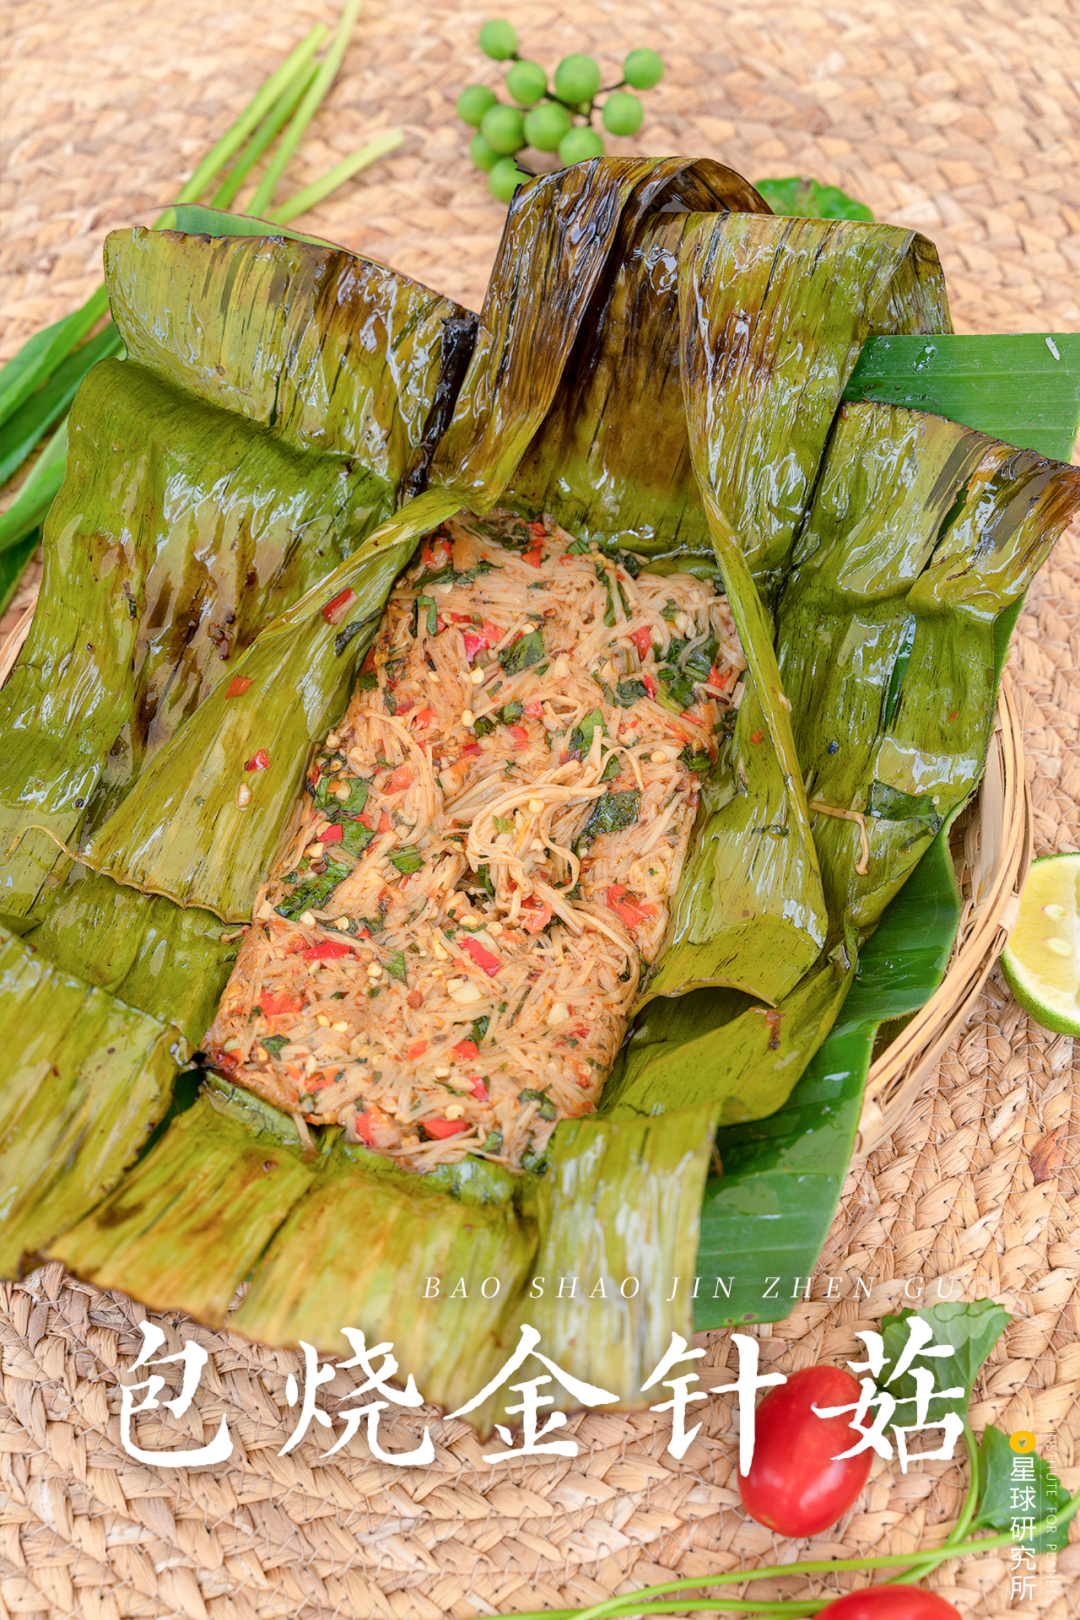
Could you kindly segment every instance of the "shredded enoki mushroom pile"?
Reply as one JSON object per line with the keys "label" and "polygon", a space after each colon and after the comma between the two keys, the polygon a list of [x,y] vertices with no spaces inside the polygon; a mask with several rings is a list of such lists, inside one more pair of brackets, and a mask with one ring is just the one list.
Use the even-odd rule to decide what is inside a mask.
{"label": "shredded enoki mushroom pile", "polygon": [[690,573],[653,574],[624,552],[608,556],[551,524],[461,516],[425,541],[418,560],[395,589],[344,719],[326,739],[310,770],[301,809],[258,905],[204,1049],[210,1066],[309,1124],[342,1123],[348,1136],[418,1172],[475,1153],[515,1168],[536,1166],[558,1118],[591,1112],[622,1039],[642,971],[658,954],[697,808],[700,775],[712,763],[744,662],[726,600]]}

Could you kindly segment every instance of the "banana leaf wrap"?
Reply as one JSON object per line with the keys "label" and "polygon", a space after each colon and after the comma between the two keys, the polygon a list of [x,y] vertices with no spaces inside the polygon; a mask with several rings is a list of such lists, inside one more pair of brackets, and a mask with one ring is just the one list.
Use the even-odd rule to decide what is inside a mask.
{"label": "banana leaf wrap", "polygon": [[[566,1370],[645,1405],[640,1386],[670,1339],[735,1304],[693,1304],[690,1273],[730,1268],[733,1241],[764,1266],[806,1252],[834,1207],[876,1022],[899,1007],[854,982],[857,942],[936,834],[918,807],[878,798],[878,866],[852,884],[855,826],[812,807],[849,808],[889,773],[880,756],[895,734],[919,752],[918,704],[889,705],[899,657],[866,660],[858,702],[820,710],[830,660],[868,613],[886,648],[900,595],[938,665],[934,700],[962,706],[978,688],[977,737],[946,775],[946,811],[978,780],[994,683],[993,626],[1039,563],[1071,501],[1071,471],[979,441],[953,464],[951,500],[870,479],[838,407],[862,343],[876,333],[948,330],[939,270],[928,243],[892,227],[772,220],[745,182],[716,165],[617,159],[578,166],[524,188],[512,206],[464,382],[444,353],[455,307],[391,277],[400,304],[432,335],[422,394],[378,505],[351,516],[342,481],[355,452],[317,438],[357,366],[356,397],[402,364],[394,347],[322,340],[341,306],[332,292],[390,274],[307,243],[133,234],[111,239],[110,276],[130,358],[114,367],[113,394],[148,376],[172,412],[166,443],[153,422],[129,423],[131,479],[99,478],[92,511],[71,498],[66,557],[129,528],[157,459],[206,411],[226,435],[280,452],[247,497],[265,527],[293,496],[275,485],[288,450],[337,523],[292,524],[292,552],[308,571],[286,601],[263,601],[255,640],[231,645],[221,679],[200,678],[124,775],[105,781],[105,759],[138,708],[134,682],[108,697],[110,734],[91,703],[82,774],[40,801],[68,843],[83,830],[75,797],[101,792],[78,865],[43,892],[23,875],[19,917],[31,948],[196,1041],[230,970],[232,922],[242,922],[292,811],[312,745],[338,716],[392,585],[420,537],[458,506],[544,508],[583,536],[720,576],[736,613],[752,669],[736,728],[715,772],[681,897],[683,921],[652,991],[705,986],[646,1005],[596,1118],[558,1126],[545,1175],[512,1177],[479,1160],[417,1178],[327,1137],[305,1158],[287,1118],[215,1085],[167,1123],[144,1157],[55,1223],[52,1250],[93,1278],[220,1323],[231,1286],[252,1275],[238,1325],[253,1336],[337,1351],[343,1324],[398,1338],[399,1360],[446,1406],[472,1395],[528,1320]],[[846,556],[903,500],[933,530],[972,484],[962,591],[943,575],[923,601],[902,570],[860,599],[846,595]],[[41,691],[78,649],[77,596],[54,565],[30,667]],[[184,500],[160,507],[146,551],[176,551],[168,601],[181,596],[188,530],[224,487],[189,465]],[[853,486],[852,521],[829,531],[816,575],[808,542],[828,479]],[[798,569],[828,609],[825,639],[798,617]],[[38,820],[31,758],[12,797],[17,831]],[[77,490],[112,451],[80,438],[68,474]],[[973,659],[952,658],[942,639],[976,621],[983,640]],[[831,729],[841,711],[853,747],[832,779]],[[744,1278],[737,1299],[742,1318],[783,1314],[752,1294]],[[717,869],[739,873],[745,900],[731,917]],[[706,1180],[717,1120],[727,1175]],[[27,688],[14,715],[32,742],[35,706]],[[242,766],[261,747],[272,760],[253,782]],[[263,329],[279,334],[263,375],[258,360]],[[753,849],[779,859],[746,858],[746,826],[761,829]],[[760,951],[748,922],[776,924]],[[914,997],[943,965],[936,947]],[[489,1275],[502,1281],[490,1303],[476,1289]],[[146,604],[138,597],[131,623],[146,635]],[[241,1183],[251,1215],[234,1231]],[[783,818],[747,822],[749,804]],[[824,1144],[830,1169],[809,1188]],[[200,1152],[219,1172],[195,1177]]]}
{"label": "banana leaf wrap", "polygon": [[[36,617],[26,649],[0,700],[0,724],[17,743],[0,762],[0,913],[17,929],[40,914],[42,883],[64,867],[42,826],[67,843],[106,820],[174,732],[235,667],[235,659],[263,628],[359,545],[394,509],[400,489],[430,452],[425,437],[436,401],[447,328],[471,318],[455,303],[343,252],[294,241],[180,236],[140,230],[110,239],[105,263],[113,314],[129,358],[93,367],[72,410],[66,480],[46,522],[43,598],[54,606]],[[208,277],[219,294],[177,333],[167,311],[185,309]]]}

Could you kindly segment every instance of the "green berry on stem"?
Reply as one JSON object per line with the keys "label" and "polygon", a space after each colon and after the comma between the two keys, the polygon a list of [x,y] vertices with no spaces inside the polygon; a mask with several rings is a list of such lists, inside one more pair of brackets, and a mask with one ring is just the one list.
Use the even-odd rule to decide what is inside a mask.
{"label": "green berry on stem", "polygon": [[489,172],[502,160],[501,154],[495,151],[478,131],[472,138],[469,145],[469,152],[474,165],[482,171]]}
{"label": "green berry on stem", "polygon": [[570,130],[559,144],[558,151],[561,162],[567,166],[601,156],[605,150],[603,140],[599,133],[587,126],[579,126]]}
{"label": "green berry on stem", "polygon": [[664,72],[664,64],[660,56],[653,50],[646,48],[640,48],[631,52],[624,61],[623,76],[626,83],[639,90],[652,88],[660,81]]}
{"label": "green berry on stem", "polygon": [[554,152],[572,127],[571,114],[558,103],[548,102],[525,114],[524,131],[527,143],[538,151]]}
{"label": "green berry on stem", "polygon": [[484,115],[480,128],[480,133],[489,146],[499,155],[510,155],[524,146],[524,120],[520,109],[503,105],[495,105]]}
{"label": "green berry on stem", "polygon": [[464,123],[474,128],[479,128],[485,113],[496,103],[496,96],[488,87],[480,85],[472,85],[463,90],[456,103],[456,111]]}
{"label": "green berry on stem", "polygon": [[540,99],[547,87],[547,73],[538,63],[521,60],[514,63],[507,76],[506,88],[515,101],[524,105],[531,105]]}
{"label": "green berry on stem", "polygon": [[516,31],[510,23],[502,19],[492,19],[485,23],[480,30],[479,39],[480,49],[491,59],[501,61],[513,57],[517,50],[518,38]]}
{"label": "green berry on stem", "polygon": [[491,193],[501,202],[508,203],[512,200],[515,190],[530,177],[517,166],[512,155],[499,160],[489,173],[488,182]]}
{"label": "green berry on stem", "polygon": [[579,53],[574,53],[564,58],[557,67],[554,78],[555,92],[562,101],[575,105],[590,102],[600,88],[601,74],[599,66],[592,57]]}
{"label": "green berry on stem", "polygon": [[635,134],[641,127],[644,115],[644,109],[639,97],[624,91],[615,91],[607,98],[602,111],[602,121],[604,126],[611,134],[619,136],[629,136]]}

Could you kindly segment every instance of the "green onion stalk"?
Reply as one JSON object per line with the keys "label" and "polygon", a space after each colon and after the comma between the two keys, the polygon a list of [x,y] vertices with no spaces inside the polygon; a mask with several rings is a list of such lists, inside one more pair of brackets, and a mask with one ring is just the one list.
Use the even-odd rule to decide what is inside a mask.
{"label": "green onion stalk", "polygon": [[[200,201],[216,179],[219,183],[207,206],[219,210],[228,210],[254,166],[282,136],[244,212],[280,227],[317,206],[358,173],[403,143],[402,131],[390,130],[344,158],[318,179],[275,206],[273,196],[288,163],[334,82],[357,23],[362,0],[348,0],[322,62],[314,58],[329,36],[326,26],[317,23],[269,78],[206,156],[153,228],[168,229],[178,226],[177,209]],[[44,446],[10,506],[0,516],[0,612],[5,608],[36,548],[41,525],[64,478],[69,409],[80,383],[96,361],[123,353],[122,341],[110,321],[92,339],[89,334],[109,312],[104,284],[79,309],[32,336],[0,371],[0,420],[5,446],[0,458],[0,487],[7,484],[44,440]]]}

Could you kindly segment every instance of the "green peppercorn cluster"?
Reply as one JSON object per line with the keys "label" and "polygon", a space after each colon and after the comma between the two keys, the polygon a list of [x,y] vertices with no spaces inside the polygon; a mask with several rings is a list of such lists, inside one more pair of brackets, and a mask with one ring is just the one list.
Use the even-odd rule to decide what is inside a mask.
{"label": "green peppercorn cluster", "polygon": [[528,146],[541,153],[556,153],[564,166],[603,155],[605,138],[591,123],[597,111],[604,129],[613,136],[633,136],[643,123],[644,107],[633,90],[649,89],[659,83],[665,68],[659,55],[647,47],[634,50],[625,58],[620,83],[602,89],[600,67],[592,57],[578,52],[564,57],[555,70],[550,87],[544,67],[519,55],[517,31],[506,20],[494,19],[485,23],[479,34],[480,48],[491,60],[510,63],[505,86],[515,105],[500,102],[491,88],[472,84],[460,94],[455,108],[464,122],[476,131],[470,143],[470,154],[477,167],[488,174],[489,189],[498,200],[509,203],[517,186],[531,176],[517,161],[516,154]]}

